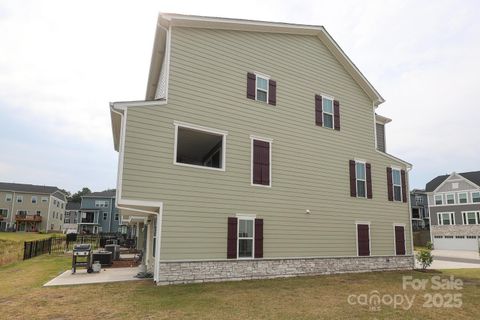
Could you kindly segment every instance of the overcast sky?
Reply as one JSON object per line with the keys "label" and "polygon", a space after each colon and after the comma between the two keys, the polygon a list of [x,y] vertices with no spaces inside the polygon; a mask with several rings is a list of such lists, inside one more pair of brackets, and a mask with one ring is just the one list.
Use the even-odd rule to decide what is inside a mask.
{"label": "overcast sky", "polygon": [[480,106],[478,102],[480,91],[480,3],[476,1],[365,1],[300,1],[178,1],[41,1],[0,1],[0,181],[54,185],[74,192],[85,185],[96,191],[116,187],[117,155],[113,148],[108,102],[113,101],[144,99],[156,21],[158,12],[167,12],[323,25],[386,100],[377,112],[394,120],[387,127],[387,151],[413,164],[410,187],[423,187],[427,181],[439,174],[480,170]]}

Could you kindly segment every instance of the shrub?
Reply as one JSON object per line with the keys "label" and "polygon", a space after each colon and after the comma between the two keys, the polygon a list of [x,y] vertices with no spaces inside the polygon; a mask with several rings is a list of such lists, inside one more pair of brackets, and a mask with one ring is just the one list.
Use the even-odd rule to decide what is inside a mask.
{"label": "shrub", "polygon": [[422,249],[416,254],[416,258],[420,263],[422,266],[422,270],[424,270],[432,264],[433,260],[433,256],[431,255],[431,251],[429,250]]}
{"label": "shrub", "polygon": [[426,244],[426,248],[429,250],[432,250],[433,248],[433,243],[430,241],[429,240]]}

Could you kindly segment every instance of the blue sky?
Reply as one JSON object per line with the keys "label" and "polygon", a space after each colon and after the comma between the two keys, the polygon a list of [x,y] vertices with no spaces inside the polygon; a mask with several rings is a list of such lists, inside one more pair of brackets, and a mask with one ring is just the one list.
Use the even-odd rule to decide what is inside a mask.
{"label": "blue sky", "polygon": [[98,190],[114,187],[116,182],[117,154],[113,149],[108,106],[109,101],[136,100],[144,98],[156,19],[158,11],[323,25],[387,101],[378,109],[378,113],[393,119],[387,128],[388,152],[412,163],[411,187],[423,187],[427,181],[439,174],[480,170],[480,162],[478,122],[480,118],[478,77],[480,73],[480,25],[478,1],[395,1],[391,0],[365,1],[255,1],[247,0],[228,3],[224,1],[67,1],[0,1],[0,125],[0,143],[5,151],[0,158],[0,180],[51,185],[75,191],[85,186]]}

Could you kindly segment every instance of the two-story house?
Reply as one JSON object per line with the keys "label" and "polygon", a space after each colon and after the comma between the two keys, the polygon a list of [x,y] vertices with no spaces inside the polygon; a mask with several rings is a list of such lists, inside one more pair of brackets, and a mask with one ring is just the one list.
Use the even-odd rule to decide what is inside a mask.
{"label": "two-story house", "polygon": [[410,199],[412,214],[412,225],[413,231],[429,230],[430,224],[430,219],[428,205],[428,197],[426,191],[422,189],[413,189],[410,193]]}
{"label": "two-story house", "polygon": [[385,152],[385,138],[377,128],[383,129],[387,120],[375,115],[378,107],[384,100],[322,26],[165,14],[158,18],[145,100],[110,103],[114,146],[119,153],[117,205],[123,216],[143,218],[146,224],[146,263],[158,284],[276,277],[298,275],[414,268],[408,190],[408,175],[411,165]]}
{"label": "two-story house", "polygon": [[0,182],[0,231],[16,231],[37,232],[41,231],[48,232],[60,232],[62,229],[66,203],[67,201],[66,197],[56,186],[46,186],[38,185]]}
{"label": "two-story house", "polygon": [[435,250],[466,250],[479,251],[480,223],[480,170],[475,172],[455,173],[438,176],[426,184],[426,190],[428,197],[431,224],[430,228]]}
{"label": "two-story house", "polygon": [[[79,210],[73,210],[69,218],[75,220],[78,226],[78,233],[84,233],[96,234],[99,233],[117,233],[121,224],[120,215],[115,205],[115,198],[116,192],[114,189],[100,192],[95,192],[82,196]],[[72,215],[77,215],[75,219]]]}

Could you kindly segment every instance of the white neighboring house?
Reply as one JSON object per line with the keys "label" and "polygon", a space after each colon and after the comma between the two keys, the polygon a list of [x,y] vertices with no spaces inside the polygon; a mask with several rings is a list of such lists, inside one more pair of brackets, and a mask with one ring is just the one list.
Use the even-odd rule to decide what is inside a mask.
{"label": "white neighboring house", "polygon": [[427,183],[426,188],[430,213],[431,233],[435,249],[440,250],[457,250],[478,251],[480,238],[480,171],[457,173],[453,172],[452,174],[439,176]]}

